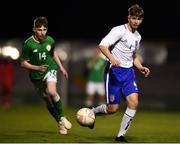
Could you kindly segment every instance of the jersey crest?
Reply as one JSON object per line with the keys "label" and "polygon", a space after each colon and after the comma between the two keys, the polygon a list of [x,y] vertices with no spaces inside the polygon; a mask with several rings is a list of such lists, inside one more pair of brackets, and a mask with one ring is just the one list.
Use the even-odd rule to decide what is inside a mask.
{"label": "jersey crest", "polygon": [[112,103],[115,99],[115,95],[110,95],[110,100]]}
{"label": "jersey crest", "polygon": [[46,48],[49,52],[51,49],[51,45],[47,45]]}

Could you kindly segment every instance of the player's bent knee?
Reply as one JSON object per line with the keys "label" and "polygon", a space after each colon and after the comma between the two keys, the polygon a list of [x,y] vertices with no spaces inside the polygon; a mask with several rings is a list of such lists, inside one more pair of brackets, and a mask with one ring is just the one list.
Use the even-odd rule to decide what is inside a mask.
{"label": "player's bent knee", "polygon": [[107,110],[108,113],[111,114],[117,112],[118,108],[118,106],[114,105],[108,105]]}
{"label": "player's bent knee", "polygon": [[138,105],[138,101],[132,101],[134,102],[130,102],[128,105],[129,108],[133,109],[137,109]]}
{"label": "player's bent knee", "polygon": [[48,94],[51,95],[49,96],[53,98],[57,96],[57,92],[53,91],[49,91]]}

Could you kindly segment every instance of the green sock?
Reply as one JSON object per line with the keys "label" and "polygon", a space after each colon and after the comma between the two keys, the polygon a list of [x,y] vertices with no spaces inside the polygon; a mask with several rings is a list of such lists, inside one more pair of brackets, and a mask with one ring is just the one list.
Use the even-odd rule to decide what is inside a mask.
{"label": "green sock", "polygon": [[63,115],[64,117],[64,113],[61,101],[60,102],[60,98],[56,103],[54,100],[53,104],[55,108],[58,115],[58,122]]}
{"label": "green sock", "polygon": [[44,93],[43,96],[44,94],[43,98],[46,104],[46,106],[50,114],[54,117],[57,122],[59,121],[59,117],[57,112],[56,109],[52,103],[51,99],[50,98],[47,94]]}
{"label": "green sock", "polygon": [[59,117],[57,112],[55,108],[51,106],[48,107],[47,105],[47,108],[50,113],[55,119],[58,123],[59,119]]}

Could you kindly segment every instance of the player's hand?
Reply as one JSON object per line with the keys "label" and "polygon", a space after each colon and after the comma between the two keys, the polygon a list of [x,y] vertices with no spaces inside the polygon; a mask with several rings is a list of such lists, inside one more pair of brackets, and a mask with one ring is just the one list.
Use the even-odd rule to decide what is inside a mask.
{"label": "player's hand", "polygon": [[110,62],[111,62],[112,66],[118,67],[119,65],[120,67],[120,63],[117,59],[113,58],[112,58]]}
{"label": "player's hand", "polygon": [[62,67],[60,70],[61,70],[66,79],[68,79],[68,74],[66,70]]}
{"label": "player's hand", "polygon": [[38,70],[43,72],[47,70],[49,66],[47,65],[40,65],[38,68]]}
{"label": "player's hand", "polygon": [[148,77],[150,73],[150,72],[149,68],[145,67],[142,67],[140,70],[141,73],[146,77]]}

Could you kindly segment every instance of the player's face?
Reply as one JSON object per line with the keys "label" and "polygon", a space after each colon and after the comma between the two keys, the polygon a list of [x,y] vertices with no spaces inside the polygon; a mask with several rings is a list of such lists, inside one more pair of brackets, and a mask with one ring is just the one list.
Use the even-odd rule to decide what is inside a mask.
{"label": "player's face", "polygon": [[129,24],[132,29],[137,29],[141,23],[142,23],[143,19],[142,17],[132,16],[128,16],[128,20]]}
{"label": "player's face", "polygon": [[38,40],[40,41],[44,41],[46,38],[47,28],[43,26],[42,26],[38,28],[34,28],[35,35]]}

